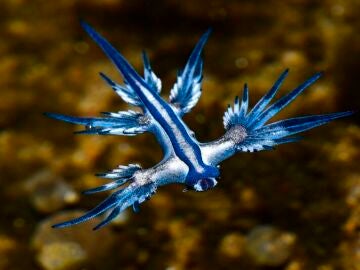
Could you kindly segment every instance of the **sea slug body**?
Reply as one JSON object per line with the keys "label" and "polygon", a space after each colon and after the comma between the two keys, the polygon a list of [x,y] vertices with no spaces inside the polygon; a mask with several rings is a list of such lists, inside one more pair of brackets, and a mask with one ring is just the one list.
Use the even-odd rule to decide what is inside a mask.
{"label": "sea slug body", "polygon": [[223,122],[225,129],[225,134],[217,140],[204,143],[198,141],[195,136],[182,119],[183,115],[189,112],[196,104],[201,96],[202,68],[203,63],[201,56],[203,48],[210,34],[210,29],[201,37],[192,52],[182,72],[178,74],[176,82],[171,90],[168,102],[160,96],[162,84],[160,80],[152,70],[147,55],[143,52],[144,75],[140,76],[121,54],[103,37],[87,24],[82,21],[82,26],[92,39],[96,42],[117,68],[123,77],[125,85],[118,84],[104,74],[100,73],[105,82],[126,102],[136,107],[140,108],[141,112],[125,111],[104,113],[103,117],[76,117],[53,113],[45,113],[51,118],[85,126],[85,130],[78,132],[85,134],[107,134],[133,136],[146,132],[150,132],[155,136],[163,151],[164,157],[159,163],[151,168],[144,169],[138,164],[121,165],[109,172],[96,175],[100,177],[111,179],[111,183],[85,191],[87,194],[120,188],[94,208],[82,216],[53,226],[57,228],[67,227],[83,222],[100,215],[106,211],[111,210],[110,214],[93,229],[98,229],[107,224],[126,208],[132,206],[134,211],[138,212],[140,204],[151,197],[156,191],[158,187],[173,183],[183,184],[188,189],[199,191],[206,191],[216,186],[220,174],[219,163],[239,152],[251,152],[271,149],[277,145],[296,141],[300,138],[293,135],[327,123],[333,120],[351,115],[351,111],[305,116],[288,119],[266,124],[269,120],[292,101],[320,77],[322,73],[317,73],[286,95],[269,105],[288,73],[288,69],[284,71],[268,92],[258,101],[252,109],[248,108],[249,92],[245,83],[241,100],[236,96],[233,106],[229,106],[224,115]]}

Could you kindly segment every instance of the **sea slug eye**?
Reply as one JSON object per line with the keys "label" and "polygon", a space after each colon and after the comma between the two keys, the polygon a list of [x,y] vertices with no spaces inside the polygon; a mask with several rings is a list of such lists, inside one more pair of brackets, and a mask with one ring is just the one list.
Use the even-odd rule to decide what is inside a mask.
{"label": "sea slug eye", "polygon": [[205,191],[212,188],[217,184],[217,180],[214,178],[203,178],[205,179],[201,179],[194,185],[194,189],[197,191]]}

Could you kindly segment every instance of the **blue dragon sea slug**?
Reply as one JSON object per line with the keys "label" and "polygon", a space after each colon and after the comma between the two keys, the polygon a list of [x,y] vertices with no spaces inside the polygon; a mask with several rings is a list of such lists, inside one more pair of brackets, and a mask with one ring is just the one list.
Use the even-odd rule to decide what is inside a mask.
{"label": "blue dragon sea slug", "polygon": [[269,105],[288,73],[288,69],[284,71],[272,87],[256,104],[252,109],[248,109],[248,88],[245,83],[241,100],[236,96],[233,106],[229,106],[224,115],[223,122],[225,129],[225,134],[217,140],[204,143],[197,140],[195,134],[187,127],[182,118],[184,114],[189,112],[199,100],[201,94],[202,66],[201,53],[211,31],[206,32],[200,39],[193,50],[182,72],[178,74],[176,82],[171,90],[168,102],[160,96],[161,82],[152,70],[147,55],[143,52],[144,76],[140,76],[121,54],[103,37],[87,24],[82,22],[83,28],[111,60],[120,72],[124,80],[124,85],[118,84],[104,74],[99,74],[125,102],[141,109],[141,112],[125,111],[104,113],[103,117],[76,117],[53,113],[46,113],[46,115],[55,119],[85,126],[85,130],[79,132],[85,134],[107,134],[132,136],[147,132],[154,134],[164,153],[163,159],[155,166],[145,169],[136,164],[122,165],[107,173],[98,174],[98,176],[112,180],[110,183],[85,191],[85,195],[120,188],[94,208],[82,216],[53,226],[57,228],[67,227],[89,220],[107,211],[111,210],[107,217],[93,229],[97,229],[107,224],[127,208],[131,206],[137,213],[140,204],[154,195],[158,187],[169,184],[176,183],[185,185],[187,189],[198,191],[206,191],[216,186],[219,175],[219,163],[239,152],[251,152],[271,149],[277,145],[296,141],[300,138],[293,135],[327,123],[335,119],[351,115],[352,111],[298,117],[266,124],[270,119],[292,101],[320,77],[322,73],[317,73],[286,95]]}

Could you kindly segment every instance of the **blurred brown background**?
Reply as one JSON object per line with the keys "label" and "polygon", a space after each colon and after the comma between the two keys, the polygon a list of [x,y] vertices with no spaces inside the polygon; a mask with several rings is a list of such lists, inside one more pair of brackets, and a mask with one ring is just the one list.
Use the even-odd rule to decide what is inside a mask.
{"label": "blurred brown background", "polygon": [[42,113],[47,111],[80,116],[96,116],[102,111],[114,111],[128,108],[100,78],[97,72],[102,71],[121,82],[116,70],[80,27],[79,20],[84,19],[112,42],[136,68],[141,69],[140,50],[147,49],[154,70],[163,82],[163,94],[167,95],[175,79],[177,70],[183,67],[191,50],[203,32],[210,26],[214,30],[205,49],[203,91],[199,105],[184,118],[199,140],[205,141],[217,138],[223,133],[222,116],[226,107],[241,90],[245,81],[249,84],[251,105],[261,97],[285,68],[290,68],[290,74],[279,95],[289,91],[317,71],[324,70],[326,75],[280,114],[280,118],[353,109],[358,111],[360,102],[358,83],[360,56],[360,3],[355,0],[219,1],[179,1],[69,0],[46,1],[7,0],[0,4],[0,194],[1,198],[0,247],[0,269],[165,269],[170,270],[193,269],[260,269],[311,270],[360,269],[360,145],[359,115],[305,133],[306,139],[298,143],[280,146],[274,151],[238,155],[222,164],[222,179],[216,189],[204,193],[182,192],[181,186],[168,186],[160,189],[150,201],[142,204],[140,214],[134,214],[130,209],[122,214],[116,222],[97,232],[90,230],[96,221],[61,230],[52,230],[49,225],[78,215],[95,206],[106,194],[87,196],[80,195],[81,190],[103,183],[94,173],[108,170],[120,164],[139,163],[148,168],[161,160],[161,150],[151,135],[132,137],[100,136],[81,136],[72,134],[78,127],[45,118]]}

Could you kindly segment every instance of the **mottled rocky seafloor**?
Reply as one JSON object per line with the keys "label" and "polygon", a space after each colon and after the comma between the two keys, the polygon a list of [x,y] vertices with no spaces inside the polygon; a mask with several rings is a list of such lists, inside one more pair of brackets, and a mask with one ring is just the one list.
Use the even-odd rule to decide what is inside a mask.
{"label": "mottled rocky seafloor", "polygon": [[160,189],[151,200],[141,205],[141,213],[126,211],[110,226],[94,233],[91,229],[98,220],[64,230],[51,230],[51,224],[76,216],[93,207],[104,198],[105,194],[90,196],[80,195],[81,190],[104,183],[94,173],[108,170],[120,164],[139,163],[148,168],[161,160],[161,150],[151,135],[132,137],[100,136],[81,136],[71,133],[80,128],[45,118],[42,113],[47,111],[82,116],[98,115],[102,111],[114,111],[128,108],[99,77],[97,72],[102,71],[121,81],[115,69],[78,25],[82,17],[107,37],[137,68],[141,69],[140,53],[144,47],[149,53],[153,68],[163,81],[163,94],[167,95],[175,79],[177,70],[183,67],[189,53],[199,37],[210,25],[214,31],[205,49],[203,92],[199,105],[184,118],[200,140],[211,140],[223,134],[222,115],[226,107],[241,90],[245,81],[249,84],[251,105],[261,97],[285,68],[290,68],[290,75],[279,94],[283,94],[317,71],[324,70],[326,74],[275,119],[305,114],[329,112],[360,108],[360,93],[357,82],[360,65],[359,2],[354,0],[223,1],[176,1],[72,0],[42,1],[9,0],[1,2],[0,17],[0,212],[0,269],[44,269],[53,270],[76,269],[209,269],[360,270],[360,131],[358,114],[305,133],[306,139],[298,143],[280,146],[276,150],[252,154],[242,153],[223,163],[221,169],[222,176],[217,188],[206,193],[182,192],[182,186],[168,186]]}

